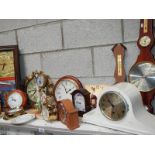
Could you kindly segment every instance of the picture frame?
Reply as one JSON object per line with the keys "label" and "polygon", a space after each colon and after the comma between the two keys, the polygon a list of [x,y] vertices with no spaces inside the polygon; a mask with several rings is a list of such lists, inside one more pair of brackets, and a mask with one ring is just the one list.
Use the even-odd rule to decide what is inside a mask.
{"label": "picture frame", "polygon": [[20,89],[21,85],[20,80],[21,80],[20,71],[19,51],[18,46],[16,45],[11,45],[7,46],[0,46],[0,97],[2,109],[3,111],[5,107],[6,109],[5,98],[6,94],[11,91],[15,89]]}

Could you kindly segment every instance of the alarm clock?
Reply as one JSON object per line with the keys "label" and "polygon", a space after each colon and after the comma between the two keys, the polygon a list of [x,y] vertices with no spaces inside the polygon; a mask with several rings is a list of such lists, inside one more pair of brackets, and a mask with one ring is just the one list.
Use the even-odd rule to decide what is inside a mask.
{"label": "alarm clock", "polygon": [[128,78],[129,82],[133,84],[138,88],[141,93],[143,100],[143,102],[147,110],[151,113],[153,113],[153,108],[151,104],[155,94],[155,60],[153,55],[151,52],[152,49],[154,45],[153,23],[153,20],[149,19],[141,19],[140,22],[140,27],[139,38],[137,42],[137,44],[140,50],[140,54],[139,54],[137,59],[135,63],[131,68],[129,72],[129,76]]}
{"label": "alarm clock", "polygon": [[9,109],[8,113],[9,112],[10,113],[14,113],[19,111],[22,110],[27,103],[27,97],[26,93],[20,90],[14,90],[10,92],[9,93],[6,97],[6,103]]}
{"label": "alarm clock", "polygon": [[57,107],[58,105],[58,116],[60,121],[64,124],[71,130],[73,130],[79,127],[79,123],[78,112],[74,107],[72,102],[70,101],[72,100],[67,99],[65,100],[63,100],[59,101]]}
{"label": "alarm clock", "polygon": [[98,97],[98,99],[97,108],[83,115],[82,121],[86,123],[93,124],[98,126],[105,127],[116,130],[127,132],[131,134],[155,134],[155,117],[151,114],[146,111],[144,105],[143,107],[143,103],[141,95],[138,89],[132,84],[126,82],[122,82],[114,85],[108,88],[104,89]]}
{"label": "alarm clock", "polygon": [[81,83],[76,77],[70,75],[66,75],[68,76],[61,77],[56,83],[54,87],[53,93],[54,91],[54,97],[56,101],[57,102],[61,100],[68,99],[72,100],[72,96],[71,94],[74,90],[78,89],[83,88],[82,84]]}
{"label": "alarm clock", "polygon": [[71,93],[72,97],[72,100],[75,107],[78,111],[79,115],[79,116],[83,116],[83,114],[91,110],[91,106],[90,91],[89,93],[86,89],[82,88],[80,89],[78,89],[74,91]]}

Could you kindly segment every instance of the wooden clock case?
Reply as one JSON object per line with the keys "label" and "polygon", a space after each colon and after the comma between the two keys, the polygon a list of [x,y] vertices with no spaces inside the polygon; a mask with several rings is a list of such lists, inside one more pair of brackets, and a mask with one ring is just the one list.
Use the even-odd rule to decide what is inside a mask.
{"label": "wooden clock case", "polygon": [[83,111],[78,111],[79,116],[84,116],[82,115],[91,110],[91,105],[90,92],[83,88],[76,90],[70,94],[72,94],[72,100],[75,107],[75,103],[74,96],[75,95],[78,93],[79,93],[84,97],[85,103],[85,112]]}
{"label": "wooden clock case", "polygon": [[122,44],[121,43],[119,44],[114,45],[114,47],[112,49],[113,52],[115,57],[116,66],[114,74],[115,79],[115,83],[124,82],[125,82],[126,78],[125,68],[123,62],[125,54],[126,47]]}
{"label": "wooden clock case", "polygon": [[[139,38],[137,42],[137,46],[138,46],[140,50],[140,54],[139,54],[137,59],[135,63],[132,67],[133,67],[137,64],[144,62],[149,62],[155,65],[155,60],[153,54],[152,55],[151,51],[154,45],[155,41],[155,39],[153,33],[153,21],[152,19],[148,19],[148,30],[145,34],[143,31],[143,29],[142,25],[144,25],[144,19],[141,19],[140,22],[140,27]],[[148,111],[152,113],[153,113],[153,108],[151,104],[152,101],[154,97],[155,93],[155,89],[152,90],[148,92],[141,92],[141,93],[143,100],[144,105],[148,107]],[[148,46],[144,47],[143,48],[140,44],[140,40],[142,36],[143,37],[144,36],[149,36],[151,40],[150,44]]]}
{"label": "wooden clock case", "polygon": [[79,123],[78,112],[74,107],[72,102],[70,101],[72,100],[65,99],[67,100],[63,100],[59,101],[57,106],[58,112],[58,119],[63,123],[71,130],[73,130],[79,127]]}

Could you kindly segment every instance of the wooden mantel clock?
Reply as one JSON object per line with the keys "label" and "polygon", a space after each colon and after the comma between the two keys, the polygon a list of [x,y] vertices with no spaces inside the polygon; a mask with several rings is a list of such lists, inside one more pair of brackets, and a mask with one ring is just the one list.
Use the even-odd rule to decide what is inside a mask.
{"label": "wooden mantel clock", "polygon": [[133,84],[138,88],[141,93],[143,100],[143,102],[148,111],[152,113],[153,112],[153,108],[151,104],[155,94],[155,60],[151,51],[153,47],[154,43],[153,26],[153,20],[151,19],[141,19],[140,22],[140,31],[139,38],[137,42],[137,44],[140,50],[140,53],[135,64],[132,67],[129,72],[129,82]]}
{"label": "wooden mantel clock", "polygon": [[115,71],[114,75],[116,84],[117,83],[122,82],[125,82],[126,78],[124,63],[123,60],[124,62],[124,58],[126,47],[122,44],[117,44],[112,48],[112,52],[113,51],[116,63]]}

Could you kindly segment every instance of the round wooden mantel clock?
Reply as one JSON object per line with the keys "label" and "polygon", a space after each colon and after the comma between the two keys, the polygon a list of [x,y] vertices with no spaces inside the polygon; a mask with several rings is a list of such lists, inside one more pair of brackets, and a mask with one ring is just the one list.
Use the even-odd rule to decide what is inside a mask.
{"label": "round wooden mantel clock", "polygon": [[140,53],[135,64],[132,67],[129,72],[129,82],[133,84],[138,88],[141,93],[143,100],[143,102],[149,112],[153,113],[153,108],[151,104],[155,94],[155,60],[151,51],[153,47],[155,39],[154,40],[153,29],[153,20],[151,19],[141,19],[140,22],[140,31],[139,38],[137,42],[137,44],[140,50]]}

